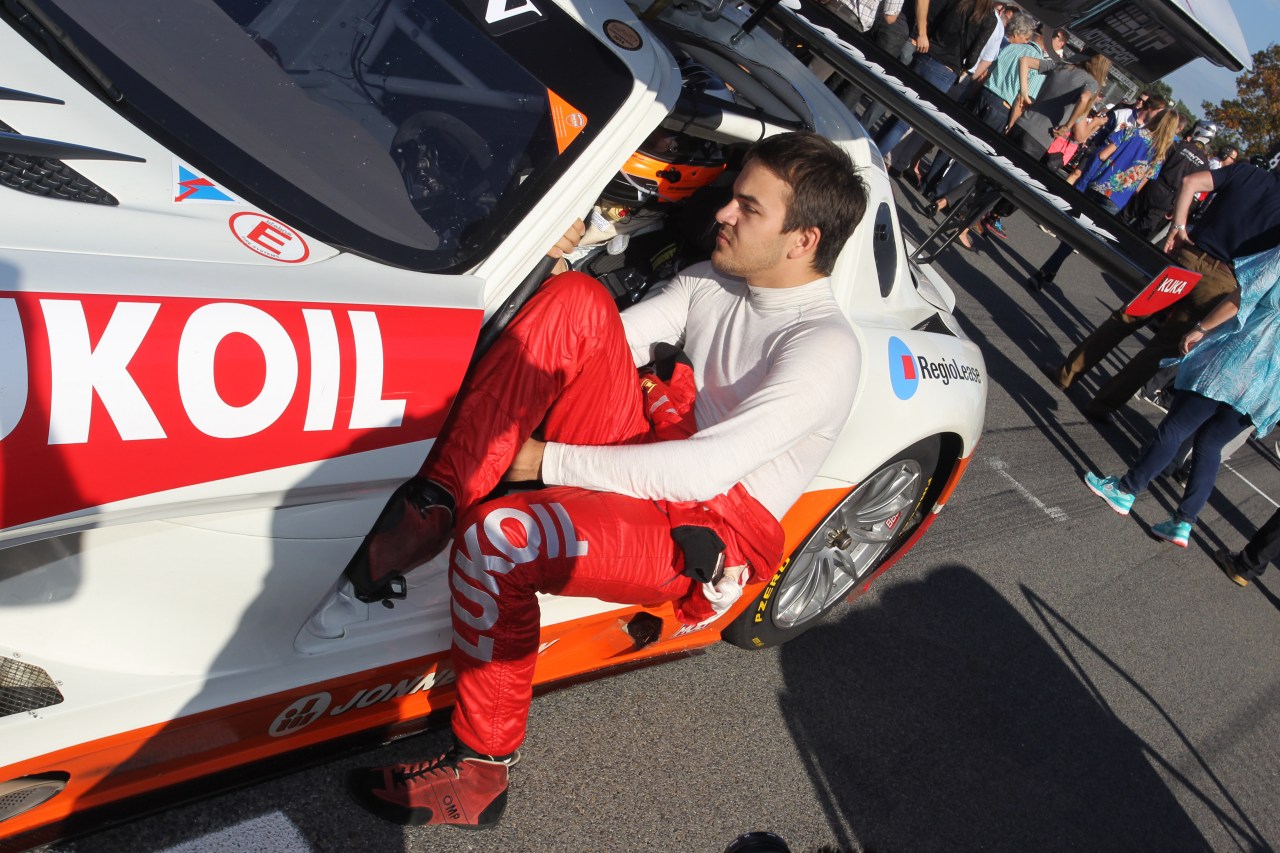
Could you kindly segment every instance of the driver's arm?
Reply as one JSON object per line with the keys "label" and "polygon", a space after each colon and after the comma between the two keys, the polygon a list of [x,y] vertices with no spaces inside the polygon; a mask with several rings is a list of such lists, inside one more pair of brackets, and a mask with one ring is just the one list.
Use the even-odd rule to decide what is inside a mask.
{"label": "driver's arm", "polygon": [[546,254],[549,257],[557,259],[557,263],[552,268],[551,275],[562,273],[568,269],[568,263],[566,256],[576,249],[586,231],[586,225],[582,219],[576,219]]}
{"label": "driver's arm", "polygon": [[782,455],[803,440],[833,441],[846,422],[856,390],[849,377],[858,375],[861,356],[859,345],[849,328],[831,324],[807,328],[779,344],[769,356],[768,370],[754,391],[725,417],[687,439],[640,445],[591,447],[547,443],[542,461],[542,479],[547,483],[620,493],[644,499],[705,500],[725,492],[762,465]]}

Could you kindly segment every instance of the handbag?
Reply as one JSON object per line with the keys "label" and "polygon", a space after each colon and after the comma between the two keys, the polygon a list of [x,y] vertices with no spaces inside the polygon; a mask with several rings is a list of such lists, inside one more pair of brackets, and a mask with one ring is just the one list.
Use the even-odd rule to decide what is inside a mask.
{"label": "handbag", "polygon": [[1048,148],[1045,154],[1060,154],[1063,162],[1069,162],[1074,155],[1079,145],[1067,135],[1060,137],[1055,137]]}

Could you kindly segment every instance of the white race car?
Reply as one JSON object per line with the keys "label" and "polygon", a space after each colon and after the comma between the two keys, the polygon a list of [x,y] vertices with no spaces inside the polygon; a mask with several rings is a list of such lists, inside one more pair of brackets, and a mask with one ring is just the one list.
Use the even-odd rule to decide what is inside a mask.
{"label": "white race car", "polygon": [[835,289],[864,350],[853,415],[822,471],[785,519],[788,559],[719,620],[691,631],[670,610],[544,597],[540,685],[725,640],[747,648],[771,646],[804,631],[840,600],[860,593],[925,531],[957,484],[981,434],[987,386],[983,358],[952,317],[954,298],[936,275],[908,263],[883,162],[846,106],[765,28],[742,29],[750,11],[715,0],[592,0],[8,0],[0,5],[0,664],[0,846],[22,847],[85,831],[132,810],[236,781],[238,773],[363,738],[379,741],[416,731],[452,703],[449,599],[443,557],[410,572],[399,600],[362,601],[344,570],[390,496],[423,462],[477,351],[543,277],[545,252],[577,217],[591,219],[592,237],[573,259],[627,304],[676,267],[704,256],[709,213],[748,143],[784,129],[811,128],[844,145],[864,171],[872,203],[835,269]]}

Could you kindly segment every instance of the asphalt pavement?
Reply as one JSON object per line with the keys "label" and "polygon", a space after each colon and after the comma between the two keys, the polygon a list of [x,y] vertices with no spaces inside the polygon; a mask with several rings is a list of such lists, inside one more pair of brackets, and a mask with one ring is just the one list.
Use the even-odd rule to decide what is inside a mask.
{"label": "asphalt pavement", "polygon": [[[1133,401],[1113,427],[1098,427],[1080,414],[1091,390],[1146,338],[1137,336],[1070,393],[1058,392],[1039,371],[1062,356],[1128,294],[1076,255],[1068,260],[1057,287],[1032,295],[1021,284],[1057,244],[1020,213],[1007,218],[1008,242],[979,236],[975,254],[952,247],[934,264],[954,286],[965,331],[982,347],[991,384],[984,436],[962,485],[927,536],[859,601],[838,606],[823,623],[785,647],[754,653],[718,645],[701,655],[553,692],[535,700],[523,762],[513,773],[511,801],[501,826],[486,832],[392,827],[358,810],[342,793],[342,778],[351,766],[421,758],[444,745],[446,733],[435,732],[158,815],[50,849],[86,853],[182,851],[720,851],[740,833],[766,829],[785,837],[793,851],[1053,851],[1272,850],[1280,839],[1280,570],[1243,590],[1227,580],[1208,558],[1214,547],[1239,547],[1280,501],[1280,469],[1249,444],[1226,463],[1188,550],[1152,539],[1146,530],[1169,514],[1179,491],[1162,481],[1139,499],[1130,518],[1118,517],[1080,482],[1085,470],[1119,473],[1151,434],[1162,412]],[[921,197],[899,185],[900,209],[907,235],[920,240],[928,221]]]}

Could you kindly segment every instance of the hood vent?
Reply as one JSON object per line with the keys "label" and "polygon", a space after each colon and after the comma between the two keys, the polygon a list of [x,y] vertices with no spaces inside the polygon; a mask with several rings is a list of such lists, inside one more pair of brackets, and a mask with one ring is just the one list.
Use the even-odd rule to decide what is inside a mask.
{"label": "hood vent", "polygon": [[0,718],[11,715],[52,706],[63,702],[64,698],[56,684],[44,669],[9,657],[0,657]]}
{"label": "hood vent", "polygon": [[[78,202],[114,206],[118,205],[118,200],[108,192],[68,166],[62,160],[32,157],[0,152],[0,185],[30,194]],[[15,133],[12,128],[0,121],[0,132]]]}

